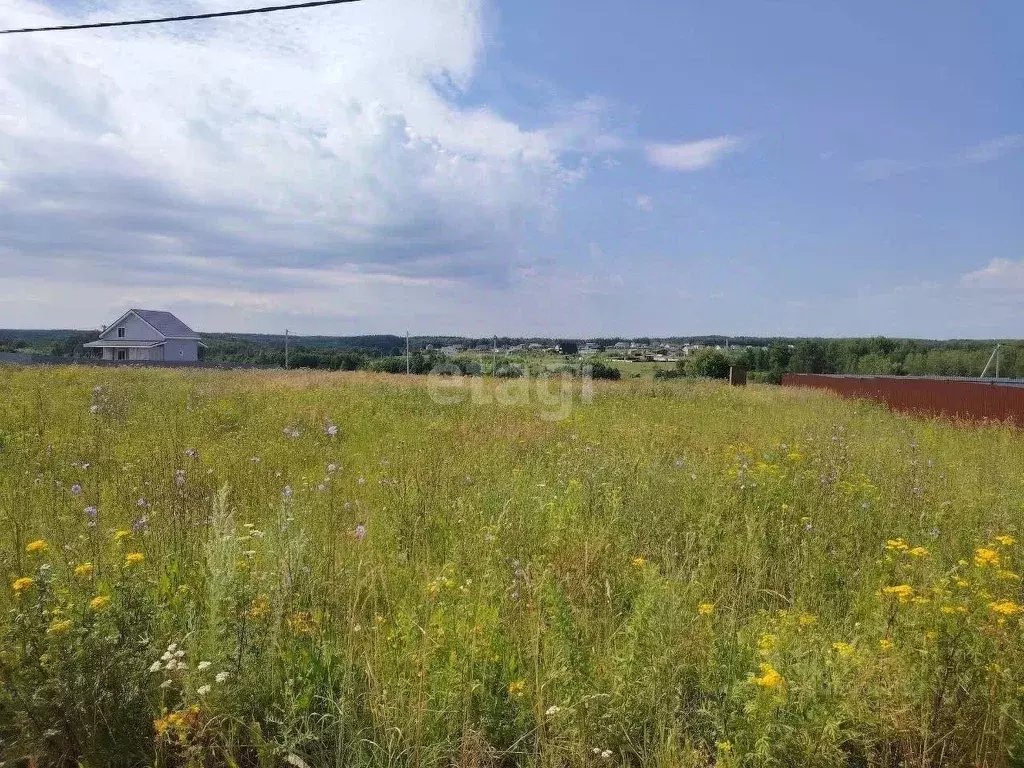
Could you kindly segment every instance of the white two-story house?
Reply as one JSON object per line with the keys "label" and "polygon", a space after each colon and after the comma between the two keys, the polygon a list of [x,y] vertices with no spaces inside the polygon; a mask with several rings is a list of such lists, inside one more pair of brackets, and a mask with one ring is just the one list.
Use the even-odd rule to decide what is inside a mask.
{"label": "white two-story house", "polygon": [[140,361],[197,362],[199,358],[199,349],[202,345],[198,334],[170,312],[139,309],[131,309],[104,330],[97,341],[85,344],[85,348],[100,349],[104,360],[117,361]]}

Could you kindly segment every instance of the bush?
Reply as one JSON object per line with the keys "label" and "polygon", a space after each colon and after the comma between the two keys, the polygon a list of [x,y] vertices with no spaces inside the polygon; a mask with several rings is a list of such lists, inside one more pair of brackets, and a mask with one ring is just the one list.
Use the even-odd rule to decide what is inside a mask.
{"label": "bush", "polygon": [[685,371],[687,376],[717,379],[728,379],[731,364],[729,359],[720,351],[708,348],[704,348],[699,350],[692,356],[685,361]]}

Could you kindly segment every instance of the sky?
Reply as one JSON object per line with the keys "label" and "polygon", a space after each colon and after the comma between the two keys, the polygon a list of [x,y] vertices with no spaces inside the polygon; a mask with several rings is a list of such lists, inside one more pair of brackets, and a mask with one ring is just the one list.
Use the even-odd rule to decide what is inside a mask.
{"label": "sky", "polygon": [[[373,333],[570,336],[800,335],[1024,338],[1024,46],[1024,5],[1010,0],[981,4],[802,1],[705,3],[658,0],[363,0],[357,3],[259,16],[122,29],[0,36],[0,328],[99,327],[131,307],[171,310],[197,330],[339,335]],[[267,3],[232,0],[0,0],[0,28],[225,10]]]}

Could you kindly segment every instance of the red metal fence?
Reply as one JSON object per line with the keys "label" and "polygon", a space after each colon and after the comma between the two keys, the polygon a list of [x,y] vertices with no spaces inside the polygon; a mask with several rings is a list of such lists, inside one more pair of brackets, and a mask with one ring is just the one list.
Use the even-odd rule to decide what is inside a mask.
{"label": "red metal fence", "polygon": [[972,420],[989,420],[1010,421],[1024,426],[1024,380],[1004,381],[918,377],[788,374],[783,377],[782,385],[827,389],[845,397],[867,399],[884,403],[894,410]]}

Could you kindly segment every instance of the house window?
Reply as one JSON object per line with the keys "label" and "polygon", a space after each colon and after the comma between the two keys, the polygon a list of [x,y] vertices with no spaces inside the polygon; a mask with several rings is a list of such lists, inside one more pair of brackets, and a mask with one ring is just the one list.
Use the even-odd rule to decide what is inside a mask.
{"label": "house window", "polygon": [[117,360],[128,360],[128,350],[124,349],[118,349],[117,352]]}
{"label": "house window", "polygon": [[126,328],[123,326],[117,328],[117,337],[120,338],[125,338],[126,334]]}

